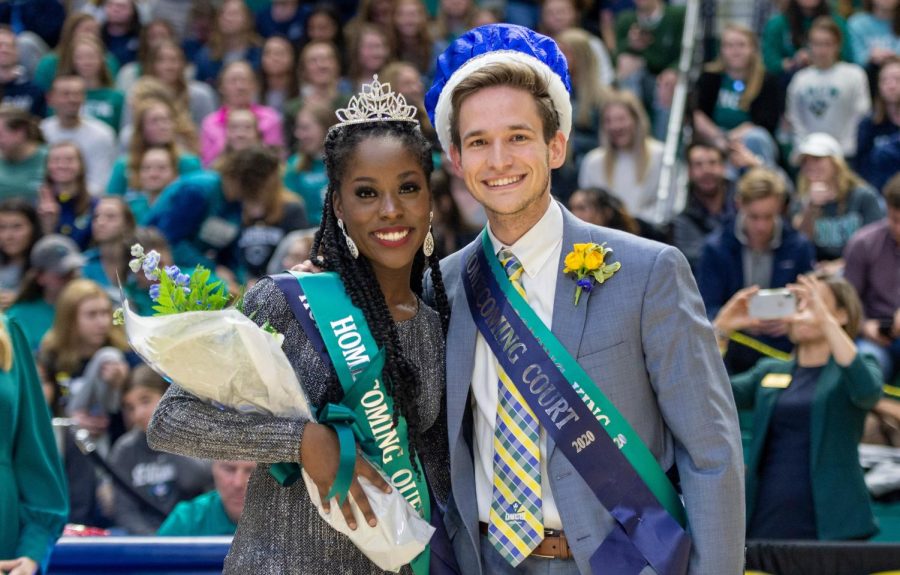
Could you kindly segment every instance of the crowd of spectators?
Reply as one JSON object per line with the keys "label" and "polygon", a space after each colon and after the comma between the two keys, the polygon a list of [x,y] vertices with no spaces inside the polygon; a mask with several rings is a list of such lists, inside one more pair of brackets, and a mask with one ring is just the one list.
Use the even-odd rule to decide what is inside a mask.
{"label": "crowd of spectators", "polygon": [[[129,351],[122,329],[110,321],[124,294],[139,314],[153,313],[147,281],[128,268],[131,244],[159,251],[163,266],[206,267],[236,295],[260,278],[306,259],[327,186],[322,143],[338,109],[376,73],[418,109],[423,131],[434,143],[434,227],[438,252],[447,255],[468,243],[486,219],[455,172],[424,113],[424,96],[440,53],[461,31],[500,20],[526,25],[556,38],[567,58],[572,78],[573,131],[565,164],[553,174],[553,194],[582,219],[676,245],[689,260],[711,321],[722,318],[761,345],[722,347],[740,405],[754,406],[753,388],[770,374],[757,363],[767,350],[786,353],[828,339],[832,357],[844,358],[844,337],[823,327],[817,336],[795,336],[788,320],[748,322],[739,314],[749,290],[793,286],[808,309],[837,319],[844,335],[878,362],[877,388],[900,385],[900,8],[898,0],[865,0],[857,11],[833,0],[781,0],[766,23],[724,22],[691,90],[685,117],[690,138],[677,154],[686,172],[683,211],[661,220],[657,200],[685,17],[685,6],[661,0],[484,0],[344,0],[319,4],[289,0],[36,0],[0,3],[0,309],[18,320],[34,353],[49,407],[85,430],[129,489],[113,483],[77,450],[71,433],[62,442],[71,506],[69,521],[137,534],[228,534],[235,529],[252,463],[195,461],[150,450],[144,431],[166,384]],[[862,519],[857,531],[799,530],[806,537],[867,537],[873,529]],[[864,397],[854,404],[865,412],[880,396],[855,363]],[[754,462],[763,478],[775,472],[759,443]],[[856,413],[842,433],[850,444],[863,432]],[[825,376],[816,371],[797,376],[807,391]],[[799,278],[813,272],[827,279],[828,290]],[[771,517],[760,515],[750,534],[766,532]],[[846,313],[859,294],[859,316]]]}

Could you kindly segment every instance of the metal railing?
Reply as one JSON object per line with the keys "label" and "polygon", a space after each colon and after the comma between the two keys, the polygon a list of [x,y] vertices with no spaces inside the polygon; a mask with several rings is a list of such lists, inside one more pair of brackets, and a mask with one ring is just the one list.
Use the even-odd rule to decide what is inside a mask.
{"label": "metal railing", "polygon": [[700,0],[687,0],[685,20],[678,66],[678,79],[674,92],[666,134],[658,191],[655,217],[656,223],[663,223],[668,221],[684,207],[686,193],[686,175],[679,168],[677,157],[681,144],[682,127],[688,98],[688,90],[694,79],[693,75],[698,63],[698,39],[700,8]]}

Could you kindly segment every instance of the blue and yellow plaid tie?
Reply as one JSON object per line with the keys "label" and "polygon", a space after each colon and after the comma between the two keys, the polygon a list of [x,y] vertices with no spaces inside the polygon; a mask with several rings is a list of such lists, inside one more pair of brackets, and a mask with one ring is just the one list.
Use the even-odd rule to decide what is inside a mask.
{"label": "blue and yellow plaid tie", "polygon": [[[499,377],[498,406],[494,437],[493,478],[493,492],[488,533],[488,540],[513,567],[518,566],[540,543],[544,537],[541,494],[541,474],[539,444],[539,425],[535,415],[501,367],[496,365]],[[525,292],[519,280],[523,271],[522,265],[509,250],[504,249],[497,255],[515,289],[525,298]]]}

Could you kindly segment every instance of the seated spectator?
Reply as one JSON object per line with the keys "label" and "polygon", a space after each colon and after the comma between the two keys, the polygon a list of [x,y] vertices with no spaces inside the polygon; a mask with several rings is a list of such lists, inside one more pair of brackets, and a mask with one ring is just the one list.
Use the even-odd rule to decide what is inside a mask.
{"label": "seated spectator", "polygon": [[[473,19],[478,11],[477,3],[472,0],[439,0],[437,13],[433,19],[432,28],[432,37],[438,46],[445,47],[451,43],[459,36],[472,28]],[[507,2],[506,7],[506,21],[516,23],[517,18],[516,7]],[[532,22],[532,28],[537,24],[538,12],[536,5],[532,5],[526,9],[531,13],[527,19]],[[527,2],[518,2],[519,6]]]}
{"label": "seated spectator", "polygon": [[[123,197],[138,224],[144,224],[148,218],[150,210],[163,190],[179,176],[178,164],[178,158],[168,146],[151,146],[144,151],[138,169],[138,178],[135,186],[129,188]],[[197,170],[190,170],[183,173],[191,173]]]}
{"label": "seated spectator", "polygon": [[73,41],[72,60],[61,59],[59,67],[59,76],[77,76],[83,79],[86,90],[82,112],[88,116],[103,121],[117,133],[121,124],[125,99],[122,92],[114,88],[113,79],[103,62],[104,46],[95,38],[88,36]]}
{"label": "seated spectator", "polygon": [[[75,39],[90,36],[102,41],[99,24],[95,18],[89,14],[76,12],[69,15],[66,19],[60,40],[54,51],[43,56],[39,62],[34,74],[33,81],[36,86],[46,93],[50,91],[54,80],[57,76],[57,69],[61,58],[71,61],[73,44]],[[110,52],[106,52],[104,60],[108,70],[113,77],[118,73],[119,67],[118,60]]]}
{"label": "seated spectator", "polygon": [[145,151],[152,147],[164,147],[177,159],[176,174],[184,174],[199,170],[202,166],[199,157],[189,152],[176,133],[177,114],[170,101],[156,98],[145,98],[137,105],[135,115],[135,129],[131,135],[128,154],[119,157],[114,165],[106,190],[110,195],[123,195],[130,189],[139,189],[140,163],[143,159]]}
{"label": "seated spectator", "polygon": [[371,83],[373,76],[394,59],[391,40],[384,28],[371,24],[363,24],[358,29],[355,35],[351,36],[348,48],[348,78],[356,90],[360,90],[362,85]]}
{"label": "seated spectator", "polygon": [[827,134],[816,133],[809,136],[800,145],[797,151],[800,159],[800,169],[797,186],[799,205],[794,216],[794,226],[812,240],[816,247],[817,259],[821,262],[838,259],[851,236],[862,227],[883,218],[884,212],[878,193],[870,187],[846,165],[840,144],[832,137]]}
{"label": "seated spectator", "polygon": [[[697,271],[697,282],[709,317],[713,318],[732,296],[743,288],[754,286],[762,289],[781,288],[797,281],[797,277],[813,270],[815,249],[810,241],[792,229],[782,216],[788,198],[783,180],[779,174],[763,168],[755,168],[746,173],[737,183],[737,212],[734,218],[729,218],[705,243]],[[749,333],[768,345],[789,353],[792,344],[786,339],[787,324],[780,320],[760,321],[758,328]],[[744,346],[733,346],[725,360],[731,372],[743,372],[752,367],[761,357],[759,353]]]}
{"label": "seated spectator", "polygon": [[[784,11],[774,14],[767,22],[762,35],[763,57],[766,68],[769,72],[779,75],[785,87],[792,74],[808,66],[811,62],[808,34],[814,20],[820,17],[828,17],[839,27],[841,38],[848,38],[845,20],[831,9],[828,0],[788,0]],[[847,41],[839,45],[840,59],[846,62],[854,62],[851,43]]]}
{"label": "seated spectator", "polygon": [[226,133],[225,146],[222,153],[213,164],[213,170],[217,168],[230,154],[256,146],[262,145],[262,135],[259,129],[256,117],[251,110],[236,109],[229,112],[226,125]]}
{"label": "seated spectator", "polygon": [[673,244],[683,252],[694,270],[698,264],[706,238],[719,229],[723,222],[735,214],[733,183],[725,177],[725,155],[721,149],[703,142],[694,142],[687,149],[686,153],[688,169],[688,194],[686,208],[672,221],[672,234]]}
{"label": "seated spectator", "polygon": [[92,234],[95,246],[85,251],[84,256],[86,261],[81,274],[85,279],[90,279],[105,289],[115,304],[121,305],[120,285],[126,288],[131,281],[128,265],[131,258],[129,241],[133,238],[136,227],[134,216],[123,198],[115,196],[104,196],[99,199],[92,220]]}
{"label": "seated spectator", "polygon": [[[601,75],[601,66],[592,45],[597,38],[580,28],[568,28],[557,34],[555,38],[569,65],[571,88],[571,97],[573,110],[572,127],[568,143],[569,164],[577,171],[577,166],[581,166],[584,156],[599,145],[600,111],[609,92],[608,87],[612,83]],[[554,191],[560,188],[553,184]]]}
{"label": "seated spectator", "polygon": [[121,67],[115,79],[115,88],[126,94],[137,79],[150,70],[150,55],[152,50],[164,42],[176,42],[177,36],[171,23],[164,19],[157,19],[149,22],[141,28],[136,60]]}
{"label": "seated spectator", "polygon": [[286,102],[299,96],[299,85],[298,81],[296,57],[294,49],[290,42],[284,36],[271,36],[265,42],[262,53],[260,75],[261,101],[264,105],[280,111]]}
{"label": "seated spectator", "polygon": [[261,56],[261,41],[255,32],[253,17],[243,0],[225,0],[218,10],[208,42],[200,48],[194,58],[196,69],[196,79],[211,84],[223,76],[227,66],[239,62],[243,62],[250,67],[251,71],[259,69]]}
{"label": "seated spectator", "polygon": [[216,4],[211,0],[193,0],[190,4],[189,12],[185,29],[180,35],[185,56],[192,63],[201,49],[209,43],[216,17]]}
{"label": "seated spectator", "polygon": [[312,6],[305,22],[304,40],[300,46],[301,50],[310,42],[324,42],[332,44],[337,48],[337,52],[342,55],[344,51],[345,41],[343,19],[333,4],[319,3]]}
{"label": "seated spectator", "polygon": [[[790,338],[796,350],[792,360],[762,359],[748,372],[732,377],[731,383],[738,409],[752,409],[753,431],[746,458],[747,539],[780,539],[857,540],[871,537],[877,530],[857,450],[866,415],[882,395],[882,385],[876,361],[859,352],[854,342],[862,312],[857,292],[843,279],[818,280],[800,275],[799,284],[791,287],[798,299],[798,312],[788,319]],[[742,288],[719,312],[714,322],[720,346],[727,346],[730,333],[759,325],[748,313],[749,302],[758,288]]]}
{"label": "seated spectator", "polygon": [[693,113],[693,123],[698,135],[724,149],[733,141],[740,141],[754,154],[765,158],[767,164],[772,165],[777,159],[776,145],[774,138],[783,109],[783,95],[775,76],[767,73],[764,67],[756,34],[748,28],[735,24],[727,24],[722,33],[719,59],[704,68],[696,86],[697,106]]}
{"label": "seated spectator", "polygon": [[37,208],[42,230],[46,234],[56,233],[72,238],[81,250],[85,250],[92,243],[91,224],[97,199],[91,196],[87,190],[83,157],[77,146],[69,141],[51,145],[48,152],[45,182],[40,190]]}
{"label": "seated spectator", "polygon": [[133,370],[121,392],[122,409],[130,430],[116,441],[110,452],[109,463],[113,470],[128,483],[131,488],[149,502],[140,501],[134,494],[117,485],[114,490],[114,523],[133,535],[154,535],[166,517],[180,502],[189,500],[208,489],[210,482],[209,466],[206,462],[151,449],[147,442],[146,431],[154,410],[165,392],[167,385],[163,378],[145,365],[140,365]]}
{"label": "seated spectator", "polygon": [[[611,86],[615,80],[615,72],[609,52],[601,39],[582,28],[582,3],[576,0],[544,0],[541,4],[541,17],[539,25],[542,33],[555,39],[559,42],[561,35],[568,31],[574,31],[582,33],[576,41],[586,41],[593,55],[590,61],[596,70],[596,78],[602,86]],[[573,71],[571,67],[572,61],[566,53],[570,68],[570,75]],[[577,64],[574,70],[579,70]]]}
{"label": "seated spectator", "polygon": [[103,43],[114,56],[121,67],[136,60],[137,56],[141,26],[136,0],[102,0],[103,16],[103,23],[101,29],[101,38]]}
{"label": "seated spectator", "polygon": [[34,32],[48,46],[56,46],[59,41],[66,14],[66,7],[57,0],[28,0],[22,1],[3,2],[0,6],[0,22],[10,26],[21,28],[13,31],[18,34],[24,31]]}
{"label": "seated spectator", "polygon": [[[196,172],[180,178],[166,188],[152,208],[147,219],[148,225],[156,227],[163,233],[172,247],[175,264],[182,268],[200,265],[214,271],[219,278],[228,282],[230,287],[239,291],[237,282],[240,259],[238,241],[245,218],[258,218],[260,194],[277,183],[280,189],[280,180],[272,181],[279,173],[279,160],[271,151],[257,147],[228,156],[218,172]],[[253,210],[244,211],[244,200],[249,200]],[[283,214],[292,213],[286,209]]]}
{"label": "seated spectator", "polygon": [[863,304],[864,318],[857,343],[860,351],[871,354],[878,360],[885,382],[893,382],[900,369],[900,284],[897,280],[897,274],[900,269],[900,175],[896,175],[884,186],[884,195],[887,205],[887,217],[860,229],[848,242],[843,253],[845,265],[844,276],[859,292]]}
{"label": "seated spectator", "polygon": [[215,486],[215,490],[199,496],[189,501],[184,501],[177,504],[156,533],[161,536],[211,536],[234,535],[243,510],[249,481],[257,466],[256,462],[244,461],[213,461],[212,466],[212,475]]}
{"label": "seated spectator", "polygon": [[34,203],[38,195],[38,190],[43,183],[47,152],[42,133],[36,119],[25,110],[5,105],[0,108],[0,198],[21,198]]}
{"label": "seated spectator", "polygon": [[317,226],[303,230],[295,230],[289,233],[283,238],[274,251],[267,267],[267,275],[274,275],[290,269],[309,259]]}
{"label": "seated spectator", "polygon": [[351,92],[350,83],[341,76],[340,56],[335,45],[328,42],[311,41],[301,51],[299,62],[300,97],[286,103],[283,112],[285,134],[294,134],[293,122],[302,106],[309,103],[315,103],[335,109],[346,106],[349,101]]}
{"label": "seated spectator", "polygon": [[843,36],[840,29],[830,17],[819,17],[809,29],[810,67],[796,73],[788,86],[786,105],[786,116],[792,129],[795,147],[810,134],[819,132],[829,134],[840,142],[845,157],[853,157],[856,152],[856,136],[859,123],[872,109],[867,78],[864,70],[855,64],[838,61]]}
{"label": "seated spectator", "polygon": [[150,50],[145,76],[152,76],[170,89],[172,96],[171,101],[177,112],[179,117],[188,117],[195,126],[201,125],[203,119],[214,111],[218,106],[218,97],[214,90],[206,83],[187,79],[185,54],[179,45],[170,41],[163,41],[158,45]]}
{"label": "seated spectator", "polygon": [[580,188],[573,193],[568,202],[568,206],[574,215],[583,221],[601,226],[624,231],[636,235],[658,241],[664,241],[665,237],[652,224],[631,215],[622,200],[604,188]]}
{"label": "seated spectator", "polygon": [[255,18],[257,33],[264,38],[279,36],[286,38],[290,44],[297,45],[304,39],[304,26],[309,7],[301,5],[300,0],[273,0],[270,6],[256,13]]}
{"label": "seated spectator", "polygon": [[654,78],[661,75],[674,75],[679,56],[685,16],[685,7],[666,4],[661,0],[635,0],[635,10],[621,11],[616,18],[616,74],[620,87],[637,95],[646,102],[652,99]]}
{"label": "seated spectator", "polygon": [[85,100],[85,81],[77,76],[59,76],[54,81],[50,97],[50,102],[56,112],[55,116],[44,119],[40,126],[45,140],[50,144],[65,142],[71,142],[76,145],[85,161],[84,169],[87,187],[90,192],[96,194],[104,190],[109,179],[116,152],[115,133],[107,124],[90,117],[81,115],[81,108]]}
{"label": "seated spectator", "polygon": [[391,28],[396,49],[397,59],[412,64],[423,78],[430,79],[433,75],[433,71],[438,55],[431,34],[430,24],[426,7],[421,0],[395,0]]}
{"label": "seated spectator", "polygon": [[875,70],[882,66],[887,58],[900,54],[900,11],[897,0],[863,0],[863,9],[850,16],[847,25],[855,63],[863,67],[870,67]]}
{"label": "seated spectator", "polygon": [[608,96],[602,108],[601,120],[602,146],[593,150],[586,155],[581,165],[578,181],[579,188],[598,187],[606,188],[622,200],[630,213],[646,219],[654,219],[664,145],[649,135],[649,121],[641,103],[632,93],[618,92]]}
{"label": "seated spectator", "polygon": [[31,267],[29,256],[34,245],[42,237],[37,214],[32,204],[20,198],[10,198],[0,201],[0,310],[5,310],[14,302],[23,278]]}
{"label": "seated spectator", "polygon": [[878,88],[875,98],[872,115],[863,119],[860,123],[857,135],[857,154],[855,159],[857,172],[876,189],[881,189],[890,177],[897,172],[900,161],[900,56],[892,56],[884,61],[878,76]]}
{"label": "seated spectator", "polygon": [[425,86],[421,76],[416,67],[408,62],[400,61],[393,61],[383,68],[379,74],[379,81],[390,84],[394,91],[403,95],[408,105],[414,106],[417,110],[416,118],[419,122],[422,133],[432,143],[432,155],[435,167],[439,167],[441,162],[440,143],[435,130],[429,118],[424,104],[425,96]]}
{"label": "seated spectator", "polygon": [[296,153],[288,159],[283,181],[285,187],[303,200],[310,226],[318,226],[321,220],[323,211],[323,203],[328,182],[325,170],[324,157],[324,141],[327,130],[337,122],[333,108],[317,103],[303,105],[297,115],[294,134],[297,140]]}
{"label": "seated spectator", "polygon": [[171,119],[173,125],[174,139],[185,152],[192,154],[198,154],[200,149],[199,139],[196,127],[192,121],[188,109],[180,107],[172,89],[152,75],[145,75],[137,80],[128,95],[128,103],[125,116],[126,125],[121,129],[119,139],[119,149],[124,153],[128,153],[135,130],[146,130],[146,126],[137,126],[133,123],[139,109],[152,102],[163,101],[169,110],[167,114]]}
{"label": "seated spectator", "polygon": [[220,89],[222,96],[222,107],[204,119],[201,130],[201,156],[204,166],[209,166],[225,150],[228,116],[231,110],[250,110],[257,119],[257,125],[265,144],[279,150],[283,148],[283,137],[280,116],[276,110],[255,103],[258,89],[256,79],[250,66],[245,62],[235,62],[223,68],[220,80]]}
{"label": "seated spectator", "polygon": [[0,96],[0,105],[18,108],[40,118],[46,116],[47,112],[46,103],[43,91],[31,82],[25,69],[20,63],[16,36],[12,29],[4,25],[0,25]]}
{"label": "seated spectator", "polygon": [[359,34],[362,27],[366,25],[372,25],[383,30],[387,33],[391,29],[394,10],[394,0],[359,0],[355,15],[348,21],[345,29],[346,37],[348,41]]}
{"label": "seated spectator", "polygon": [[63,288],[72,280],[79,275],[84,259],[77,246],[70,238],[55,234],[41,238],[34,244],[29,257],[31,267],[23,276],[22,282],[14,303],[6,312],[7,317],[17,320],[24,332],[33,352],[37,351],[43,337],[53,323],[56,303]]}

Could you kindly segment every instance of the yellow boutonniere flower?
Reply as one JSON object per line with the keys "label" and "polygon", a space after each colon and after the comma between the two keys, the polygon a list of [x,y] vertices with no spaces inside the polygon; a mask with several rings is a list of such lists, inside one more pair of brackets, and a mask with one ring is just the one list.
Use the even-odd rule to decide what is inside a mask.
{"label": "yellow boutonniere flower", "polygon": [[567,254],[564,261],[565,265],[562,273],[569,274],[574,274],[576,281],[576,287],[574,302],[577,307],[582,292],[590,292],[595,282],[601,284],[613,276],[621,267],[621,262],[616,262],[609,264],[605,263],[606,255],[612,252],[612,248],[607,248],[605,244],[600,245],[593,243],[584,243],[580,244],[573,244],[573,251]]}

